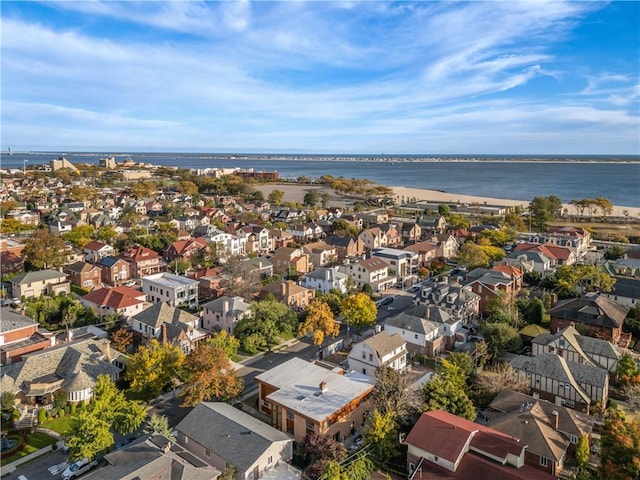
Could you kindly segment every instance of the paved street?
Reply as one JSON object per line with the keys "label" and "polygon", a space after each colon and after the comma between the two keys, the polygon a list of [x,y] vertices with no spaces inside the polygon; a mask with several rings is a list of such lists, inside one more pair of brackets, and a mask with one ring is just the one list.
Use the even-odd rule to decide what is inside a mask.
{"label": "paved street", "polygon": [[54,476],[49,472],[48,468],[61,463],[65,462],[65,455],[59,451],[53,451],[19,468],[13,473],[6,475],[2,475],[2,480],[16,480],[20,475],[24,475],[29,480],[51,480],[60,478],[60,474]]}

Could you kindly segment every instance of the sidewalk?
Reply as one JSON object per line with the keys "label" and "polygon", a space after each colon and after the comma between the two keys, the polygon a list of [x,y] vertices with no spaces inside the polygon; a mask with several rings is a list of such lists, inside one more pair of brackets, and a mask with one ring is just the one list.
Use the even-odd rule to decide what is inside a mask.
{"label": "sidewalk", "polygon": [[45,455],[54,450],[54,445],[56,449],[60,447],[60,442],[62,438],[60,434],[52,430],[40,427],[36,427],[36,431],[43,433],[59,440],[56,444],[47,446],[32,453],[1,467],[2,475],[4,476],[13,472],[20,466],[31,461],[36,458]]}

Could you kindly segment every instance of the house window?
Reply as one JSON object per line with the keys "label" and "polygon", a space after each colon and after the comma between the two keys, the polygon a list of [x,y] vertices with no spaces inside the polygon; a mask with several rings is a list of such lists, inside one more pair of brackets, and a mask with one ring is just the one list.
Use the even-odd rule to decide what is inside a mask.
{"label": "house window", "polygon": [[274,457],[270,456],[268,458],[268,464],[272,464],[273,462],[273,458]]}
{"label": "house window", "polygon": [[206,449],[205,450],[205,456],[208,458],[210,458],[211,454],[210,450]]}
{"label": "house window", "polygon": [[369,361],[373,361],[373,355],[371,354],[369,354]]}
{"label": "house window", "polygon": [[287,412],[286,416],[287,420],[293,420],[294,418],[294,416],[292,412],[288,411]]}
{"label": "house window", "polygon": [[548,467],[547,466],[548,461],[546,457],[540,456],[540,465],[544,467]]}
{"label": "house window", "polygon": [[366,352],[363,351],[362,354],[362,358],[366,360]]}

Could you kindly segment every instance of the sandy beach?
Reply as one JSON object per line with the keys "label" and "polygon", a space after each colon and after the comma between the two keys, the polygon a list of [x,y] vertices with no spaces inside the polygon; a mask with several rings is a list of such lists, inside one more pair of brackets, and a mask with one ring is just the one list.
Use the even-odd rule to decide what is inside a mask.
{"label": "sandy beach", "polygon": [[[431,190],[396,186],[391,186],[397,201],[412,199],[427,201],[470,204],[474,203],[505,206],[521,206],[525,209],[528,205],[528,201],[498,198],[483,197]],[[330,193],[331,197],[329,206],[344,206],[344,199],[325,186],[315,186],[295,184],[266,184],[254,186],[256,189],[262,191],[265,197],[274,189],[282,190],[284,194],[284,201],[302,202],[306,192],[311,190],[326,191]],[[624,216],[624,210],[628,211],[630,218],[640,218],[640,207],[614,206],[612,216]],[[570,214],[575,214],[575,208],[568,204],[563,204]]]}

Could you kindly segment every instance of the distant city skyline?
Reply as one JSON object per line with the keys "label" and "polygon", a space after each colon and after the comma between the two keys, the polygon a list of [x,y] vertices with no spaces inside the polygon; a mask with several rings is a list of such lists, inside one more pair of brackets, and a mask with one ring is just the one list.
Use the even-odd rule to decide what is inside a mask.
{"label": "distant city skyline", "polygon": [[44,2],[2,1],[2,151],[181,152],[230,152],[351,154],[640,155],[640,2],[632,2],[300,2],[211,2],[189,1],[162,2],[62,1]]}

